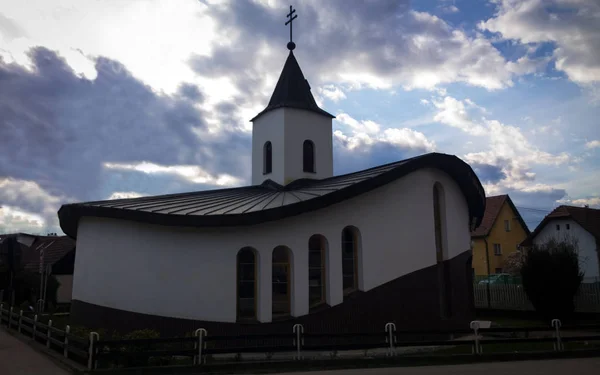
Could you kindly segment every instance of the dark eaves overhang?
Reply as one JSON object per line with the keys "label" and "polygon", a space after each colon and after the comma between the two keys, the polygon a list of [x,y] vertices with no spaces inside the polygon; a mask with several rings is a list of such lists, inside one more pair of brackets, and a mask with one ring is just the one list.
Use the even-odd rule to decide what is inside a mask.
{"label": "dark eaves overhang", "polygon": [[[65,234],[75,239],[81,217],[98,217],[133,221],[159,225],[187,227],[213,227],[246,226],[258,224],[281,219],[324,208],[378,188],[417,170],[425,168],[435,168],[443,171],[448,174],[456,181],[467,200],[469,211],[469,221],[476,227],[480,225],[485,209],[485,192],[478,178],[470,166],[456,156],[436,153],[430,153],[407,161],[388,171],[362,181],[324,195],[307,200],[264,210],[235,214],[203,215],[182,215],[158,213],[120,208],[96,206],[84,203],[67,204],[62,206],[58,212],[60,225]],[[311,180],[300,180],[283,187],[278,187],[273,182],[271,188],[279,190],[292,191],[296,188],[306,187],[311,184]],[[256,188],[254,185],[246,188]]]}

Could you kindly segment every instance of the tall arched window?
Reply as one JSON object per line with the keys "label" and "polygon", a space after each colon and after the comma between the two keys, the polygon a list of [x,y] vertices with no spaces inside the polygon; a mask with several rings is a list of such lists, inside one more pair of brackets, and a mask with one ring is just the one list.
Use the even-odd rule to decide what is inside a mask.
{"label": "tall arched window", "polygon": [[321,235],[314,235],[310,237],[308,245],[309,249],[309,307],[311,308],[326,302],[326,261],[327,241],[325,237]]}
{"label": "tall arched window", "polygon": [[310,140],[305,140],[303,144],[303,171],[306,172],[315,173],[315,148],[314,143]]}
{"label": "tall arched window", "polygon": [[284,316],[289,316],[291,311],[291,305],[290,301],[291,291],[291,256],[289,248],[282,246],[278,246],[273,250],[272,257],[272,313],[273,319]]}
{"label": "tall arched window", "polygon": [[263,174],[268,174],[272,172],[272,145],[270,141],[267,141],[264,146],[263,153]]}
{"label": "tall arched window", "polygon": [[348,226],[343,229],[342,234],[342,262],[343,288],[344,296],[358,289],[358,247],[359,245],[358,240],[359,238],[358,229],[354,227]]}
{"label": "tall arched window", "polygon": [[257,294],[256,281],[257,270],[256,251],[250,247],[244,247],[237,253],[237,320],[251,320],[256,319]]}
{"label": "tall arched window", "polygon": [[435,183],[433,189],[434,228],[435,243],[436,251],[436,260],[438,271],[438,282],[439,296],[442,318],[448,318],[451,316],[451,283],[450,270],[448,266],[445,262],[446,258],[445,239],[445,201],[443,188],[440,183]]}

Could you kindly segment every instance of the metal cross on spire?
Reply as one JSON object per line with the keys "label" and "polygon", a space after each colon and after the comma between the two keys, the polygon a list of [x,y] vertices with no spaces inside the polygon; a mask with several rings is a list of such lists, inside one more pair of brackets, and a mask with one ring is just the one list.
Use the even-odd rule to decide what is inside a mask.
{"label": "metal cross on spire", "polygon": [[290,41],[287,45],[287,48],[291,51],[295,49],[295,43],[293,42],[292,35],[292,24],[293,20],[297,18],[297,15],[293,14],[297,11],[290,5],[290,12],[287,16],[288,20],[285,24],[287,26],[289,23],[290,27]]}

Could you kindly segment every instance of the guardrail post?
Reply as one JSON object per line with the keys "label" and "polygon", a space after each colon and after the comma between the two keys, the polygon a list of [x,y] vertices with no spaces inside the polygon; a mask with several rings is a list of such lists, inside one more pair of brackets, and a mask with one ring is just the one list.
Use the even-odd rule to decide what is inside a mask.
{"label": "guardrail post", "polygon": [[68,325],[66,325],[65,329],[64,344],[63,349],[64,347],[63,354],[66,359],[67,357],[68,359],[68,336],[70,332],[70,326]]}
{"label": "guardrail post", "polygon": [[481,352],[480,344],[479,341],[479,337],[478,333],[480,326],[478,321],[472,321],[470,324],[470,328],[474,330],[475,337],[475,341],[473,351],[472,349],[473,354],[479,355]]}
{"label": "guardrail post", "polygon": [[21,333],[22,320],[23,314],[23,310],[20,310],[19,316],[18,327],[18,333]]}
{"label": "guardrail post", "polygon": [[36,338],[37,325],[38,315],[34,315],[34,320],[33,324],[32,337],[34,341]]}
{"label": "guardrail post", "polygon": [[396,329],[396,325],[392,322],[388,322],[385,326],[386,337],[386,341],[389,345],[387,356],[391,356],[395,355],[395,349],[394,345],[397,341],[395,333]]}
{"label": "guardrail post", "polygon": [[49,320],[48,323],[47,336],[47,340],[46,344],[47,348],[50,348],[51,331],[52,327],[52,320]]}
{"label": "guardrail post", "polygon": [[13,311],[13,307],[11,306],[9,310],[8,328],[9,330],[11,327]]}
{"label": "guardrail post", "polygon": [[561,340],[560,333],[561,321],[558,319],[553,319],[551,322],[552,327],[556,328],[555,329],[555,334],[556,342],[553,346],[555,351],[561,351],[565,348],[564,347]]}
{"label": "guardrail post", "polygon": [[207,335],[207,330],[203,328],[199,328],[194,332],[194,336],[198,337],[197,341],[195,344],[195,349],[197,350],[197,354],[198,355],[194,356],[194,362],[193,360],[194,365],[198,365],[204,363],[202,355],[203,348],[206,346],[206,342],[202,339]]}
{"label": "guardrail post", "polygon": [[98,341],[99,341],[99,334],[96,332],[90,332],[89,337],[88,363],[88,370],[92,370],[96,368],[96,363],[95,359],[96,355],[96,349],[94,343]]}
{"label": "guardrail post", "polygon": [[303,325],[299,324],[295,324],[293,327],[293,332],[295,335],[294,340],[293,338],[293,343],[296,347],[297,352],[296,355],[295,359],[298,360],[302,359],[301,352],[301,348],[304,343],[304,339],[303,336],[304,330]]}

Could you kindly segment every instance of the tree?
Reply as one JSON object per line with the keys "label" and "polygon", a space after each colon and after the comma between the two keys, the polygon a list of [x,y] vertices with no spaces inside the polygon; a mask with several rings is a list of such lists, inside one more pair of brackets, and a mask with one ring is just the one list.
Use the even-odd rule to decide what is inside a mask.
{"label": "tree", "polygon": [[522,268],[524,257],[523,253],[520,251],[515,251],[517,252],[510,253],[505,259],[503,267],[503,271],[510,274],[514,276],[519,276]]}
{"label": "tree", "polygon": [[558,240],[553,238],[540,245],[537,245],[525,252],[521,272],[523,287],[528,297],[539,316],[547,322],[555,318],[565,320],[571,317],[575,309],[574,300],[583,278],[583,273],[579,270],[578,245],[576,240],[569,238]]}

